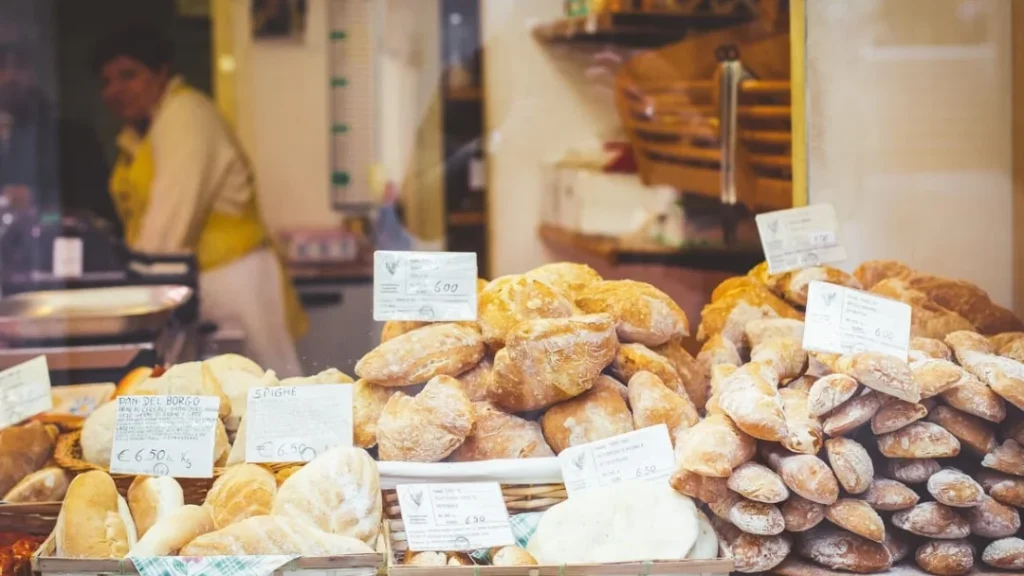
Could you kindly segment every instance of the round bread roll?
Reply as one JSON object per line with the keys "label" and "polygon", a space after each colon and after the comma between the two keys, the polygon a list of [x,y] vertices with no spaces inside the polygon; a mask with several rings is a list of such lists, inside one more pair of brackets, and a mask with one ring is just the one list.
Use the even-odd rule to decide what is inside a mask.
{"label": "round bread roll", "polygon": [[228,468],[221,476],[217,478],[205,498],[204,506],[210,509],[215,529],[221,529],[251,517],[270,514],[277,491],[276,479],[268,470],[255,464],[239,464]]}
{"label": "round bread roll", "polygon": [[824,443],[829,462],[839,482],[849,494],[859,494],[868,490],[874,477],[874,470],[872,460],[866,449],[856,441],[842,437],[829,439]]}
{"label": "round bread roll", "polygon": [[570,298],[574,298],[589,286],[604,279],[592,268],[584,264],[565,262],[557,262],[543,265],[529,271],[523,276],[546,283]]}
{"label": "round bread roll", "polygon": [[541,418],[541,427],[548,444],[557,455],[567,448],[619,435],[633,430],[633,420],[628,407],[615,387],[607,383],[608,377],[599,378],[590,390],[576,397],[551,407]]}
{"label": "round bread roll", "polygon": [[996,568],[1018,570],[1024,569],[1024,539],[1014,537],[1010,537],[991,542],[982,552],[982,561],[986,564]]}
{"label": "round bread roll", "polygon": [[884,541],[886,532],[884,523],[880,515],[865,501],[849,498],[841,498],[826,508],[826,518],[835,525],[872,541],[880,543]]}
{"label": "round bread roll", "polygon": [[648,346],[658,346],[676,337],[688,336],[690,332],[688,319],[682,309],[667,295],[650,284],[627,280],[603,281],[590,284],[576,299],[576,305],[586,313],[609,313],[615,320],[617,333],[620,340],[626,343],[639,343]]}
{"label": "round bread roll", "polygon": [[930,422],[916,422],[893,432],[878,437],[878,448],[882,455],[889,458],[909,458],[916,459],[939,458],[948,458],[957,456],[960,451],[960,442],[953,435],[943,428]]}
{"label": "round bread roll", "polygon": [[968,475],[954,468],[944,468],[930,477],[927,483],[928,492],[939,502],[948,506],[964,508],[970,508],[981,504],[985,495],[984,491],[981,485]]}
{"label": "round bread roll", "polygon": [[892,567],[892,555],[885,546],[854,534],[831,527],[819,527],[800,535],[796,549],[801,556],[832,569],[863,573],[884,571]]}
{"label": "round bread roll", "polygon": [[965,510],[964,514],[971,526],[971,533],[976,536],[995,539],[1009,537],[1017,534],[1021,527],[1021,520],[1019,512],[1014,508],[1000,503],[991,497],[985,495],[982,501],[978,506]]}
{"label": "round bread roll", "polygon": [[858,382],[850,376],[843,374],[830,374],[817,379],[810,389],[808,399],[808,407],[810,415],[818,417],[824,416],[844,403],[854,397],[860,386]]}
{"label": "round bread roll", "polygon": [[941,465],[934,459],[903,459],[895,458],[886,460],[887,473],[891,478],[907,484],[920,484],[926,482],[930,477],[941,469]]}
{"label": "round bread roll", "polygon": [[575,308],[567,296],[551,285],[533,277],[516,275],[498,278],[491,282],[478,295],[478,321],[483,338],[493,352],[504,346],[508,333],[519,323],[527,320],[565,318],[574,314]]}
{"label": "round bread roll", "polygon": [[892,516],[892,523],[897,527],[917,535],[931,538],[944,539],[958,539],[967,537],[970,533],[970,526],[967,521],[951,508],[937,502],[924,502],[910,509],[899,511]]}
{"label": "round bread roll", "polygon": [[920,498],[917,493],[898,481],[885,478],[875,478],[871,483],[867,491],[863,493],[863,497],[874,509],[882,511],[895,511],[909,509],[916,505]]}
{"label": "round bread roll", "polygon": [[932,540],[917,548],[916,557],[917,564],[930,573],[939,576],[961,576],[970,572],[974,565],[975,549],[967,540]]}
{"label": "round bread roll", "polygon": [[728,488],[753,501],[774,504],[783,502],[789,498],[790,494],[782,479],[777,474],[767,467],[755,462],[746,462],[734,470],[732,474],[727,481]]}
{"label": "round bread roll", "polygon": [[491,556],[491,564],[495,566],[520,566],[537,565],[536,559],[528,552],[524,549],[517,546],[505,546],[492,551]]}
{"label": "round bread roll", "polygon": [[781,511],[784,518],[786,531],[794,533],[804,532],[813,528],[822,522],[825,518],[826,506],[809,500],[793,494],[787,501],[782,504]]}
{"label": "round bread roll", "polygon": [[511,459],[556,456],[545,440],[539,424],[501,411],[489,402],[473,402],[474,422],[473,431],[459,447],[452,453],[450,460],[454,462],[463,462],[502,459]]}
{"label": "round bread roll", "polygon": [[437,376],[429,381],[420,393],[413,398],[397,391],[386,403],[377,424],[378,455],[382,461],[435,462],[443,460],[462,444],[471,433],[474,423],[473,406],[456,379],[446,376]]}

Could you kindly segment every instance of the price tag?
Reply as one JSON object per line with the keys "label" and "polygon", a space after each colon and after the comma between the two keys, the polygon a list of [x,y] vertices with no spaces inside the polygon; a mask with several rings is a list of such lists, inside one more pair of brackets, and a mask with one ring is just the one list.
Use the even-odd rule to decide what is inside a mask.
{"label": "price tag", "polygon": [[477,258],[473,253],[377,251],[374,256],[374,321],[474,321],[477,317]]}
{"label": "price tag", "polygon": [[818,204],[809,206],[760,214],[755,217],[757,227],[770,273],[775,274],[807,267],[844,261],[847,257],[846,251],[839,238],[839,227],[834,207],[829,204]]}
{"label": "price tag", "polygon": [[117,414],[111,456],[110,472],[116,473],[187,478],[212,478],[213,472],[216,427],[220,398],[211,396],[172,395],[168,396],[122,396],[117,398]]}
{"label": "price tag", "polygon": [[509,517],[499,483],[493,482],[478,483],[426,484],[397,485],[397,492],[409,549],[413,551],[431,551],[435,550],[466,551],[515,544],[509,521]]}
{"label": "price tag", "polygon": [[877,351],[907,360],[911,326],[911,307],[907,304],[846,287],[816,281],[809,284],[803,343],[804,349],[821,352],[845,354],[866,351]]}
{"label": "price tag", "polygon": [[569,496],[590,489],[632,480],[665,481],[673,472],[675,461],[671,440],[666,426],[661,424],[614,437],[569,448],[559,454],[563,480]]}
{"label": "price tag", "polygon": [[55,277],[62,278],[80,278],[83,274],[83,242],[81,238],[73,237],[56,237],[53,244],[52,265],[52,272]]}
{"label": "price tag", "polygon": [[246,461],[254,463],[295,462],[308,462],[332,447],[340,445],[351,446],[353,441],[353,390],[351,385],[328,384],[322,385],[270,387],[253,388],[249,390],[246,417]]}
{"label": "price tag", "polygon": [[48,366],[45,356],[40,356],[0,372],[0,429],[6,428],[33,416],[51,410],[53,406]]}

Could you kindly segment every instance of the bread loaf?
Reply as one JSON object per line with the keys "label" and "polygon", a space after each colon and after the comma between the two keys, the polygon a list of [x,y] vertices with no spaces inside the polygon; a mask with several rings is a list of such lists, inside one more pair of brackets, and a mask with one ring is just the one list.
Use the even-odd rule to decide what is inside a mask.
{"label": "bread loaf", "polygon": [[1024,449],[1015,441],[1011,439],[1005,441],[982,459],[982,466],[995,470],[1016,476],[1024,476]]}
{"label": "bread loaf", "polygon": [[870,292],[889,298],[901,301],[908,304],[912,307],[911,328],[911,336],[934,338],[941,338],[950,333],[962,330],[974,330],[974,326],[968,320],[956,313],[935,303],[923,293],[911,287],[904,279],[891,278],[882,281],[871,288]]}
{"label": "bread loaf", "polygon": [[529,421],[503,412],[488,402],[474,402],[473,406],[475,423],[472,432],[461,445],[451,454],[450,461],[458,462],[539,457],[551,457],[556,456],[544,439],[541,427],[537,422]]}
{"label": "bread loaf", "polygon": [[[1012,359],[1018,362],[1024,362],[1024,339],[1018,338],[1012,340],[1001,346],[996,346],[997,353],[1001,356]],[[1018,332],[1010,334],[1022,334]]]}
{"label": "bread loaf", "polygon": [[139,536],[143,537],[154,524],[185,504],[183,491],[179,483],[172,477],[155,477],[137,476],[130,485],[127,494],[127,501]]}
{"label": "bread loaf", "polygon": [[988,496],[983,496],[980,503],[976,506],[965,510],[964,515],[971,526],[971,533],[976,536],[995,539],[1009,537],[1017,534],[1021,527],[1021,520],[1019,512],[1014,508],[1003,504]]}
{"label": "bread loaf", "polygon": [[874,470],[872,461],[866,449],[856,441],[842,437],[830,439],[824,443],[829,462],[839,482],[846,491],[851,494],[859,494],[868,490],[874,477]]}
{"label": "bread loaf", "polygon": [[983,455],[993,451],[998,444],[992,425],[981,419],[967,414],[946,406],[936,406],[928,416],[928,421],[939,425],[956,437],[962,444],[976,454]]}
{"label": "bread loaf", "polygon": [[989,494],[993,498],[1001,503],[1020,508],[1024,508],[1024,478],[1011,476],[989,470],[980,470],[977,476],[978,480]]}
{"label": "bread loaf", "polygon": [[135,388],[130,395],[187,395],[216,396],[220,398],[219,415],[222,420],[228,417],[232,410],[230,399],[225,393],[216,379],[207,375],[207,371],[204,371],[202,362],[187,362],[173,365],[158,377],[150,377]]}
{"label": "bread loaf", "polygon": [[377,386],[395,387],[408,386],[424,383],[437,376],[457,376],[478,363],[484,355],[485,347],[480,333],[469,327],[457,324],[442,323],[435,324],[412,331],[385,342],[365,355],[355,366],[356,375]]}
{"label": "bread loaf", "polygon": [[906,402],[901,400],[891,400],[880,408],[871,419],[871,429],[874,434],[878,435],[890,433],[905,427],[912,423],[925,418],[929,412],[924,404]]}
{"label": "bread loaf", "polygon": [[1012,359],[999,356],[969,352],[965,352],[960,359],[961,365],[969,372],[987,384],[997,394],[1005,400],[1020,409],[1024,409],[1024,365]]}
{"label": "bread loaf", "polygon": [[175,509],[152,526],[131,550],[129,556],[140,557],[174,556],[188,543],[197,538],[216,529],[210,509],[204,506],[184,505]]}
{"label": "bread loaf", "polygon": [[937,502],[923,502],[910,509],[895,512],[892,517],[892,522],[894,526],[920,536],[943,539],[957,539],[967,537],[970,533],[970,527],[967,521],[951,508]]}
{"label": "bread loaf", "polygon": [[619,435],[633,430],[633,421],[628,407],[616,389],[601,378],[589,391],[576,397],[551,407],[541,418],[541,427],[548,444],[557,455],[567,448]]}
{"label": "bread loaf", "polygon": [[249,358],[236,354],[223,354],[201,361],[202,377],[210,381],[226,395],[229,401],[230,413],[228,417],[234,419],[236,423],[245,415],[249,390],[254,387],[262,387],[267,386],[276,381],[276,376],[270,373],[272,380],[266,378],[267,372]]}
{"label": "bread loaf", "polygon": [[721,414],[712,414],[685,431],[676,440],[675,452],[677,465],[683,469],[705,476],[728,478],[734,469],[752,458],[756,450],[756,440],[739,430],[730,418]]}
{"label": "bread loaf", "polygon": [[491,552],[491,565],[496,566],[520,566],[537,565],[536,559],[524,549],[517,546],[505,546]]}
{"label": "bread loaf", "polygon": [[908,277],[914,272],[905,264],[895,260],[870,260],[861,263],[854,271],[853,275],[861,284],[865,290],[869,290],[882,281],[889,278],[903,278]]}
{"label": "bread loaf", "polygon": [[732,524],[746,533],[767,536],[772,536],[780,534],[785,530],[785,520],[780,510],[775,505],[738,498],[736,502],[728,510],[728,519]]}
{"label": "bread loaf", "polygon": [[865,501],[878,511],[895,511],[909,509],[918,504],[920,498],[918,494],[897,480],[882,478],[875,478],[871,483],[868,489],[862,495]]}
{"label": "bread loaf", "polygon": [[841,498],[826,508],[826,519],[839,527],[875,542],[882,543],[885,538],[885,526],[881,517],[866,501],[850,498]]}
{"label": "bread loaf", "polygon": [[[487,401],[488,397],[488,389],[493,368],[493,358],[485,355],[478,364],[459,375],[457,379],[467,395],[472,402]],[[366,448],[366,446],[359,446]]]}
{"label": "bread loaf", "polygon": [[954,468],[944,468],[930,477],[927,483],[927,490],[937,501],[947,506],[962,508],[968,508],[980,505],[985,496],[982,486],[968,475]]}
{"label": "bread loaf", "polygon": [[478,295],[478,322],[485,341],[493,352],[504,346],[507,333],[517,324],[523,321],[545,318],[566,318],[576,312],[572,302],[566,295],[548,283],[526,276],[507,276],[496,279],[488,284]]}
{"label": "bread loaf", "polygon": [[788,381],[804,373],[808,362],[807,352],[803,349],[801,341],[791,338],[777,338],[764,341],[751,349],[750,358],[752,362],[759,362],[773,368],[781,381]]}
{"label": "bread loaf", "polygon": [[767,467],[755,462],[746,462],[734,470],[727,482],[727,487],[748,499],[753,501],[771,504],[781,503],[789,497],[789,491],[781,477]]}
{"label": "bread loaf", "polygon": [[689,322],[684,312],[671,298],[650,284],[626,280],[604,281],[591,284],[576,297],[576,305],[585,313],[608,313],[614,318],[619,339],[623,342],[631,342],[654,346],[663,344],[671,339],[689,335]]}
{"label": "bread loaf", "polygon": [[886,461],[887,474],[892,478],[908,484],[918,484],[926,482],[932,475],[941,469],[941,465],[933,459],[907,459],[891,458]]}
{"label": "bread loaf", "polygon": [[995,334],[1005,332],[1024,330],[1024,324],[1010,311],[993,303],[985,291],[968,282],[948,279],[936,276],[914,273],[908,279],[909,285],[925,294],[937,304],[959,314],[978,327],[979,331],[985,334]]}
{"label": "bread loaf", "polygon": [[909,353],[912,355],[917,352],[917,360],[930,359],[939,359],[948,361],[952,359],[952,353],[948,346],[942,341],[934,338],[912,337],[909,344]]}
{"label": "bread loaf", "polygon": [[960,451],[960,444],[956,437],[941,427],[929,422],[916,422],[894,432],[878,436],[878,448],[882,455],[891,458],[910,458],[919,459],[956,457]]}
{"label": "bread loaf", "polygon": [[670,479],[670,484],[676,491],[685,496],[691,497],[708,504],[713,504],[727,497],[729,490],[726,479],[722,478],[703,476],[682,468],[676,468]]}
{"label": "bread loaf", "polygon": [[992,542],[983,550],[981,558],[984,563],[995,568],[1008,569],[1024,569],[1024,539],[1016,537],[1011,537],[998,540]]}
{"label": "bread loaf", "polygon": [[822,447],[823,433],[823,428],[821,423],[817,418],[810,415],[808,407],[808,392],[791,387],[787,387],[778,391],[782,401],[788,435],[780,441],[784,447],[794,452],[806,454],[817,454]]}
{"label": "bread loaf", "polygon": [[884,545],[829,526],[821,526],[801,534],[797,543],[796,550],[801,556],[832,569],[864,573],[888,570],[892,565],[892,556]]}
{"label": "bread loaf", "polygon": [[568,262],[557,262],[543,265],[528,271],[524,276],[530,279],[538,280],[547,284],[570,298],[574,298],[591,285],[603,281],[602,277],[592,268],[584,264]]}
{"label": "bread loaf", "polygon": [[974,565],[974,548],[967,540],[933,540],[923,544],[918,548],[915,556],[918,565],[930,573],[939,576],[961,576],[970,572]]}
{"label": "bread loaf", "polygon": [[363,448],[371,448],[377,444],[377,427],[380,416],[387,402],[394,393],[393,389],[371,384],[361,379],[353,384],[353,442],[355,446]]}
{"label": "bread loaf", "polygon": [[802,320],[790,318],[765,318],[751,321],[744,327],[747,341],[752,349],[767,341],[777,339],[790,339],[801,343],[803,339],[804,325]]}
{"label": "bread loaf", "polygon": [[669,360],[673,365],[682,382],[683,389],[698,411],[703,410],[706,403],[709,392],[704,372],[699,363],[682,345],[678,339],[673,339],[662,345],[652,348],[653,352]]}
{"label": "bread loaf", "polygon": [[873,390],[869,390],[865,393],[848,400],[830,412],[823,422],[823,430],[826,435],[833,437],[847,435],[870,421],[886,401],[884,395]]}
{"label": "bread loaf", "polygon": [[58,502],[63,500],[71,479],[69,474],[64,470],[58,467],[47,467],[27,475],[3,496],[2,501],[9,503],[27,503]]}
{"label": "bread loaf", "polygon": [[639,429],[664,423],[667,427],[673,441],[682,431],[691,427],[699,421],[699,415],[688,397],[678,395],[667,387],[656,375],[649,372],[638,372],[629,380],[628,389],[629,406],[632,410],[633,428]]}
{"label": "bread loaf", "polygon": [[764,536],[745,533],[727,522],[712,520],[713,525],[718,532],[725,544],[724,548],[731,552],[734,562],[734,571],[742,573],[758,573],[770,570],[781,563],[789,554],[792,549],[792,541],[788,534],[782,534],[774,536]]}
{"label": "bread loaf", "polygon": [[[10,427],[0,431],[0,494],[7,493],[20,481],[26,476],[42,468],[53,453],[54,439],[47,431],[44,425],[38,422],[31,422],[23,425]],[[109,462],[109,444],[107,450],[107,459]]]}
{"label": "bread loaf", "polygon": [[382,500],[376,463],[365,451],[357,448],[337,446],[319,456],[292,475],[281,485],[274,500],[271,513],[277,516],[284,516],[307,524],[330,534],[351,537],[362,541],[371,546],[375,544],[380,530],[382,514]]}
{"label": "bread loaf", "polygon": [[854,397],[860,385],[853,377],[843,374],[830,374],[816,380],[810,389],[808,399],[808,411],[811,416],[819,417],[824,416]]}
{"label": "bread loaf", "polygon": [[849,375],[865,386],[882,393],[908,402],[915,403],[921,399],[920,389],[914,380],[913,375],[908,365],[895,357],[877,352],[861,352],[840,357],[836,362],[836,371]]}
{"label": "bread loaf", "polygon": [[790,454],[774,446],[762,445],[770,467],[780,475],[788,488],[798,495],[815,502],[826,505],[830,505],[838,499],[839,491],[839,484],[834,474],[827,464],[815,456],[806,454]]}
{"label": "bread loaf", "polygon": [[277,486],[274,476],[265,468],[252,464],[240,464],[228,468],[214,483],[205,498],[204,505],[210,510],[215,529],[221,529],[251,517],[270,514],[277,491]]}
{"label": "bread loaf", "polygon": [[109,475],[101,471],[90,471],[79,475],[73,479],[68,489],[57,523],[54,534],[57,556],[65,558],[100,559],[121,559],[128,553],[130,546],[128,523],[132,517],[123,515],[119,506],[119,497],[115,483]]}
{"label": "bread loaf", "polygon": [[180,556],[228,556],[273,555],[327,556],[353,554],[371,554],[375,550],[359,539],[341,535],[326,533],[301,520],[278,515],[252,517],[222,529],[199,536],[180,549]]}
{"label": "bread loaf", "polygon": [[789,433],[780,397],[777,390],[777,379],[774,383],[765,378],[759,363],[752,362],[743,366],[733,374],[726,378],[717,394],[720,409],[731,418],[741,430],[755,438],[770,441],[779,441],[787,437]]}
{"label": "bread loaf", "polygon": [[787,501],[782,504],[781,509],[785,522],[786,531],[794,533],[804,532],[813,528],[822,522],[825,518],[826,506],[806,499],[793,494]]}
{"label": "bread loaf", "polygon": [[647,372],[653,374],[669,389],[678,395],[689,396],[681,378],[672,362],[640,344],[622,344],[618,348],[614,359],[610,367],[611,372],[619,381],[628,383],[638,372]]}
{"label": "bread loaf", "polygon": [[512,412],[536,410],[583,393],[591,387],[601,372],[614,358],[618,344],[611,316],[599,314],[560,319],[524,321],[508,332],[505,353],[496,354],[494,372],[488,398],[502,409]]}
{"label": "bread loaf", "polygon": [[404,334],[431,324],[430,322],[414,321],[395,321],[385,321],[381,331],[380,343],[386,342]]}
{"label": "bread loaf", "polygon": [[473,426],[473,406],[455,379],[447,376],[439,376],[430,380],[420,393],[413,398],[396,392],[387,402],[378,421],[377,440],[380,460],[426,462],[437,462],[451,454],[469,435]]}
{"label": "bread loaf", "polygon": [[929,398],[939,395],[957,385],[963,377],[964,372],[962,368],[948,360],[928,358],[909,363],[915,381],[920,389],[922,398]]}

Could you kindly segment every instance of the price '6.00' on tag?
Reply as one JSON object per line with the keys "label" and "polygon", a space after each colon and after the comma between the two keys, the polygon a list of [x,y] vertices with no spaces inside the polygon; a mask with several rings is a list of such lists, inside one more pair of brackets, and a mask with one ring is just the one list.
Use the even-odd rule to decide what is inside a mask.
{"label": "price '6.00' on tag", "polygon": [[861,291],[825,282],[816,281],[810,283],[808,290],[808,302],[806,308],[803,347],[811,351],[841,354],[871,351],[892,355],[906,361],[910,340],[912,308],[907,304]]}

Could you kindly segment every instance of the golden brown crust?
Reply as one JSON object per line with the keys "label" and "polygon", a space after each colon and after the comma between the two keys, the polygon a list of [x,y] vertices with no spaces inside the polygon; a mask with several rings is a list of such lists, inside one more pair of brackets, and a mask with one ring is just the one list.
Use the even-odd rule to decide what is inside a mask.
{"label": "golden brown crust", "polygon": [[457,376],[457,380],[459,381],[470,400],[474,402],[487,400],[488,388],[493,367],[493,358],[485,355],[478,364]]}
{"label": "golden brown crust", "polygon": [[824,443],[829,462],[838,481],[849,494],[859,494],[868,490],[874,477],[874,467],[870,456],[865,448],[859,443],[853,440],[839,437],[830,439]]}
{"label": "golden brown crust", "polygon": [[927,490],[937,501],[947,506],[962,508],[969,508],[979,505],[985,495],[982,486],[968,475],[954,468],[944,468],[930,477],[927,483]]}
{"label": "golden brown crust", "polygon": [[725,498],[729,491],[726,479],[699,475],[683,468],[677,468],[670,479],[671,486],[679,493],[708,504],[713,504]]}
{"label": "golden brown crust", "polygon": [[712,524],[731,553],[734,561],[734,571],[742,573],[759,573],[768,571],[781,563],[789,554],[792,549],[792,540],[788,535],[783,534],[772,536],[765,536],[745,533],[728,522],[712,517]]}
{"label": "golden brown crust", "polygon": [[892,517],[892,524],[897,527],[917,535],[931,538],[950,539],[966,538],[970,533],[970,527],[967,521],[952,508],[937,502],[925,502],[917,505],[910,509],[898,511]]}
{"label": "golden brown crust", "polygon": [[392,388],[376,386],[361,379],[353,385],[353,445],[363,448],[370,448],[377,444],[377,424],[386,403],[395,392]]}
{"label": "golden brown crust", "polygon": [[826,518],[835,525],[875,542],[882,543],[885,538],[885,525],[880,515],[865,501],[851,498],[841,498],[826,508]]}
{"label": "golden brown crust", "polygon": [[993,425],[981,419],[946,406],[936,406],[928,416],[928,420],[944,428],[952,434],[965,446],[977,455],[984,455],[995,449],[998,444]]}
{"label": "golden brown crust", "polygon": [[696,409],[686,396],[681,396],[668,388],[658,376],[649,372],[641,371],[633,375],[628,384],[628,395],[634,427],[638,429],[665,423],[673,443],[680,433],[696,424],[700,419]]}
{"label": "golden brown crust", "polygon": [[889,458],[910,458],[914,459],[947,458],[958,456],[960,450],[960,444],[956,437],[938,425],[928,422],[916,422],[894,432],[878,436],[878,447],[881,454]]}
{"label": "golden brown crust", "polygon": [[701,321],[697,335],[698,340],[704,340],[718,334],[723,334],[736,344],[745,346],[745,328],[750,321],[766,318],[789,318],[803,320],[803,315],[764,286],[759,284],[752,284],[740,289],[730,290],[702,308]]}
{"label": "golden brown crust", "polygon": [[358,376],[375,385],[391,387],[409,386],[423,383],[437,376],[456,376],[478,363],[485,353],[485,347],[479,332],[469,327],[456,324],[432,324],[397,337],[382,344],[364,356],[356,365],[355,370]]}
{"label": "golden brown crust", "polygon": [[689,322],[684,312],[668,295],[649,284],[627,280],[597,282],[588,286],[576,299],[576,305],[586,313],[608,313],[614,318],[617,335],[622,342],[632,342],[653,346],[658,346],[672,339],[689,335]]}
{"label": "golden brown crust", "polygon": [[1016,331],[1024,331],[1024,323],[1010,311],[993,303],[987,293],[976,285],[960,280],[955,280],[924,274],[912,274],[907,281],[909,285],[925,294],[937,304],[960,315],[976,326],[983,334],[995,334]]}
{"label": "golden brown crust", "polygon": [[921,404],[906,402],[902,400],[891,400],[880,408],[871,419],[871,431],[877,435],[893,432],[926,417],[928,413],[927,407]]}
{"label": "golden brown crust", "polygon": [[604,279],[592,268],[584,264],[568,262],[556,262],[543,265],[528,271],[524,276],[546,283],[570,298],[574,298],[589,286]]}
{"label": "golden brown crust", "polygon": [[409,332],[427,326],[431,322],[411,321],[386,321],[382,328],[380,342],[383,343]]}
{"label": "golden brown crust", "polygon": [[215,529],[221,529],[251,517],[270,514],[277,491],[277,485],[274,476],[266,469],[254,464],[241,464],[229,467],[215,482],[206,496],[204,504],[211,512]]}
{"label": "golden brown crust", "polygon": [[98,559],[110,558],[121,559],[129,552],[128,530],[124,519],[119,513],[117,486],[109,475],[101,471],[89,471],[77,476],[72,480],[62,507],[58,524],[55,530],[56,550],[62,557]]}
{"label": "golden brown crust", "polygon": [[1021,527],[1021,518],[1019,512],[1014,508],[1003,504],[988,496],[982,496],[979,504],[964,511],[964,515],[970,524],[972,535],[995,539],[1009,537],[1017,534]]}
{"label": "golden brown crust", "polygon": [[641,344],[620,344],[610,367],[612,375],[622,382],[629,382],[638,372],[647,372],[655,375],[668,388],[678,395],[688,395],[681,378],[672,362]]}
{"label": "golden brown crust", "polygon": [[383,461],[437,462],[442,460],[460,446],[472,430],[474,419],[473,406],[456,379],[446,376],[437,376],[429,381],[422,391],[414,398],[400,392],[396,393],[388,400],[379,418],[377,435],[379,458]]}
{"label": "golden brown crust", "polygon": [[808,356],[800,341],[792,338],[775,338],[763,342],[752,348],[750,358],[752,362],[760,362],[774,369],[780,381],[788,381],[804,373],[807,366]]}
{"label": "golden brown crust", "polygon": [[823,439],[823,428],[821,422],[817,418],[810,415],[808,405],[808,392],[791,387],[787,387],[779,390],[786,422],[787,436],[781,440],[782,445],[793,452],[807,454],[816,454],[821,450]]}
{"label": "golden brown crust", "polygon": [[988,385],[990,389],[1008,402],[1020,409],[1024,409],[1024,365],[1010,358],[974,352],[965,352],[957,355],[961,365],[969,372]]}
{"label": "golden brown crust", "polygon": [[651,349],[652,351],[668,359],[673,365],[682,382],[683,388],[698,411],[703,410],[709,393],[703,371],[700,364],[682,345],[680,341],[675,339]]}
{"label": "golden brown crust", "polygon": [[555,405],[548,409],[541,419],[541,427],[548,444],[557,455],[567,448],[619,435],[634,430],[629,409],[617,389],[599,380],[590,390],[578,396]]}
{"label": "golden brown crust", "polygon": [[844,403],[853,398],[859,388],[859,383],[852,377],[845,374],[831,374],[817,379],[812,385],[808,397],[808,408],[811,415],[819,417],[824,416]]}
{"label": "golden brown crust", "polygon": [[2,497],[3,501],[9,503],[28,503],[59,502],[63,500],[71,479],[70,473],[58,467],[47,467],[27,475]]}
{"label": "golden brown crust", "polygon": [[982,561],[992,567],[1006,569],[1024,569],[1024,539],[1015,537],[1011,537],[994,541],[987,546],[983,551],[981,557]]}
{"label": "golden brown crust", "polygon": [[762,444],[768,464],[783,480],[788,488],[799,496],[824,505],[830,505],[838,499],[839,493],[839,484],[830,467],[816,456],[804,454],[792,454],[776,446]]}
{"label": "golden brown crust", "polygon": [[992,498],[1004,504],[1024,509],[1024,477],[1017,477],[990,470],[980,470],[977,475],[979,481]]}
{"label": "golden brown crust", "polygon": [[869,290],[883,280],[890,278],[901,278],[910,276],[913,270],[905,264],[895,260],[869,260],[861,263],[854,271],[853,275],[861,284],[864,290]]}
{"label": "golden brown crust", "polygon": [[921,391],[922,399],[930,398],[938,395],[958,384],[963,377],[964,372],[962,368],[951,361],[947,360],[930,358],[911,362],[910,366],[914,379]]}
{"label": "golden brown crust", "polygon": [[[729,508],[727,518],[732,524],[746,533],[764,536],[772,536],[780,534],[785,531],[785,522],[780,510],[774,505],[737,498],[736,503]],[[711,505],[713,511],[716,505]]]}
{"label": "golden brown crust", "polygon": [[734,291],[751,290],[756,290],[759,288],[764,288],[763,283],[749,276],[736,276],[725,279],[714,288],[710,297],[710,302],[715,302],[724,298],[730,293]]}
{"label": "golden brown crust", "polygon": [[803,338],[804,324],[802,320],[787,318],[766,318],[749,322],[745,327],[746,339],[751,348],[755,348],[761,343],[778,338],[788,338],[802,343]]}
{"label": "golden brown crust", "polygon": [[940,340],[932,338],[918,337],[912,337],[909,346],[909,353],[917,352],[922,358],[931,358],[945,360],[952,360],[952,351]]}
{"label": "golden brown crust", "polygon": [[931,574],[938,576],[961,576],[969,573],[974,565],[975,548],[967,540],[932,540],[921,545],[916,551],[915,558],[919,566]]}
{"label": "golden brown crust", "polygon": [[539,424],[503,412],[489,402],[473,402],[474,425],[471,433],[465,440],[450,456],[450,461],[457,462],[544,457],[551,457],[555,455],[546,442]]}
{"label": "golden brown crust", "polygon": [[825,506],[797,495],[792,495],[781,507],[787,532],[797,533],[809,530],[821,523],[825,518]]}
{"label": "golden brown crust", "polygon": [[869,390],[845,402],[835,409],[828,415],[823,424],[823,430],[827,435],[832,437],[845,435],[868,423],[881,407],[884,401],[884,395],[873,390]]}
{"label": "golden brown crust", "polygon": [[892,565],[892,556],[885,546],[848,532],[843,531],[831,526],[821,526],[800,535],[796,548],[797,553],[806,558],[832,569],[865,573],[888,570]]}
{"label": "golden brown crust", "polygon": [[507,333],[520,322],[542,318],[565,318],[574,314],[574,307],[569,298],[547,283],[525,276],[505,276],[492,281],[478,296],[478,321],[483,339],[492,350],[497,350],[504,346]]}
{"label": "golden brown crust", "polygon": [[968,372],[964,371],[958,383],[940,394],[941,399],[948,405],[961,411],[995,423],[1002,422],[1007,416],[1005,400],[992,391],[987,385]]}
{"label": "golden brown crust", "polygon": [[827,266],[816,266],[793,271],[780,275],[776,275],[769,278],[769,287],[782,296],[788,303],[802,307],[807,306],[807,296],[810,283],[816,281],[820,281],[856,289],[862,289],[861,283],[853,276],[839,269]]}
{"label": "golden brown crust", "polygon": [[917,493],[899,481],[885,478],[875,478],[871,483],[868,489],[863,495],[864,500],[878,511],[897,511],[911,508],[917,504],[920,498]]}
{"label": "golden brown crust", "polygon": [[1024,476],[1024,448],[1014,440],[1008,439],[984,457],[981,466],[1016,476]]}
{"label": "golden brown crust", "polygon": [[722,411],[732,419],[740,429],[754,438],[770,441],[779,441],[789,436],[781,399],[776,388],[778,381],[772,382],[765,378],[762,365],[753,362],[745,365],[724,380],[717,392],[718,404]]}
{"label": "golden brown crust", "polygon": [[10,427],[0,431],[0,493],[7,493],[25,476],[42,468],[53,453],[54,439],[47,431],[45,426],[37,421],[22,425]]}
{"label": "golden brown crust", "polygon": [[732,474],[727,481],[728,488],[750,500],[770,504],[776,504],[786,501],[790,494],[781,477],[767,467],[755,462],[746,462],[734,470]]}
{"label": "golden brown crust", "polygon": [[871,288],[871,292],[907,303],[912,307],[912,313],[911,336],[940,339],[952,332],[963,330],[973,330],[974,326],[968,320],[956,313],[935,303],[923,293],[909,286],[904,279],[892,278],[881,281]]}
{"label": "golden brown crust", "polygon": [[921,398],[920,389],[914,380],[913,375],[908,365],[896,357],[876,352],[863,352],[841,356],[836,362],[835,368],[837,372],[849,375],[865,386],[882,393],[912,403],[919,402]]}
{"label": "golden brown crust", "polygon": [[729,417],[721,414],[712,414],[681,434],[676,443],[676,464],[683,469],[705,476],[728,478],[734,469],[752,458],[756,450],[756,441],[738,428]]}

